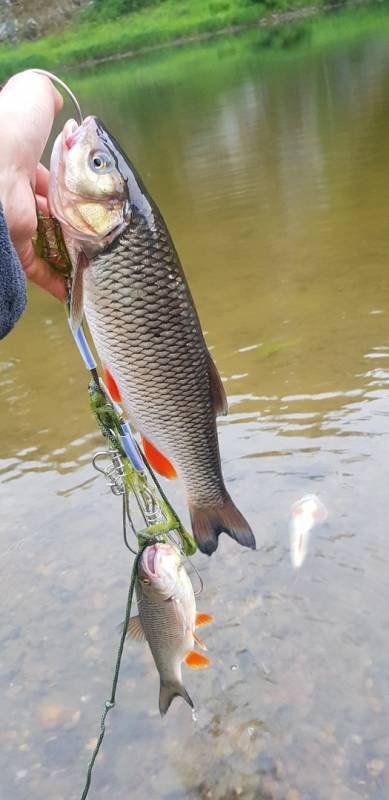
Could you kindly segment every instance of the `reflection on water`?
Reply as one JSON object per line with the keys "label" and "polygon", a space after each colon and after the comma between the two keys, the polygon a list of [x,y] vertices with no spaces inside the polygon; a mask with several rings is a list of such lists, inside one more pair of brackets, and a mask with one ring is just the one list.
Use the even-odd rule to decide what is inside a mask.
{"label": "reflection on water", "polygon": [[[388,618],[387,461],[389,426],[388,118],[389,44],[385,35],[366,36],[353,43],[263,57],[253,34],[114,67],[80,78],[77,87],[86,109],[102,116],[134,160],[164,213],[184,262],[210,346],[223,377],[230,402],[230,416],[219,425],[227,485],[257,532],[258,553],[246,552],[224,537],[215,558],[196,557],[206,585],[199,606],[217,618],[206,637],[213,665],[206,673],[186,673],[188,689],[197,702],[197,723],[178,700],[163,723],[157,714],[157,677],[148,653],[129,643],[120,686],[119,701],[95,775],[92,797],[119,800],[126,798],[274,798],[278,800],[383,800],[389,792]],[[2,607],[0,685],[4,701],[1,731],[1,795],[14,800],[77,800],[110,678],[130,567],[120,539],[120,507],[91,469],[91,456],[101,443],[88,409],[86,375],[74,349],[60,305],[32,289],[28,313],[0,349],[1,457],[0,567]],[[307,559],[296,577],[289,562],[288,518],[293,501],[307,493],[316,493],[330,510],[327,522],[312,533]],[[185,517],[180,485],[168,486],[171,497]]]}

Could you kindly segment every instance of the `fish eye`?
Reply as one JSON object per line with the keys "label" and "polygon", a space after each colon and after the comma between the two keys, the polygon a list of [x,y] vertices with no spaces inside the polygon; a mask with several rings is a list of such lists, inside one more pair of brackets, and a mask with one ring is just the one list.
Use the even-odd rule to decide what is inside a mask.
{"label": "fish eye", "polygon": [[99,173],[106,173],[112,170],[113,166],[112,160],[110,158],[106,153],[99,151],[94,153],[90,157],[90,165],[93,171]]}
{"label": "fish eye", "polygon": [[149,585],[150,584],[150,580],[147,578],[143,578],[142,580],[143,584]]}

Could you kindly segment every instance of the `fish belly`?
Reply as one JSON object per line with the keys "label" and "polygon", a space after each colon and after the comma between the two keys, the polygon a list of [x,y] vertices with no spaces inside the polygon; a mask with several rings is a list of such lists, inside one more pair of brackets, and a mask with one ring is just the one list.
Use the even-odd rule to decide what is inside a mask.
{"label": "fish belly", "polygon": [[101,360],[110,370],[119,388],[124,407],[135,427],[171,460],[185,483],[189,499],[197,505],[221,505],[225,492],[220,464],[215,415],[211,393],[209,373],[209,357],[194,306],[176,253],[166,229],[150,231],[144,220],[137,220],[110,249],[92,260],[84,275],[84,306],[89,326]]}

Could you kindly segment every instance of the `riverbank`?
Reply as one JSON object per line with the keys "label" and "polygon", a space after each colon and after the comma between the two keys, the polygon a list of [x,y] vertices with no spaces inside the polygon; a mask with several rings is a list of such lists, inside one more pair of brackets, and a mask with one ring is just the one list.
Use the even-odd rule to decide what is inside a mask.
{"label": "riverbank", "polygon": [[308,0],[271,0],[261,3],[250,0],[214,0],[208,3],[201,0],[165,0],[159,4],[108,22],[98,19],[90,19],[86,17],[64,31],[46,36],[36,41],[2,45],[0,55],[0,81],[4,80],[14,72],[34,66],[55,70],[132,56],[144,52],[168,46],[178,45],[253,26],[272,26],[304,16],[312,16],[326,9],[325,0],[319,0],[314,5]]}
{"label": "riverbank", "polygon": [[358,36],[364,31],[376,31],[382,23],[388,29],[387,9],[389,0],[364,0],[350,3],[319,0],[314,4],[308,0],[267,0],[266,5],[252,0],[214,0],[206,4],[203,0],[164,0],[158,4],[108,22],[86,16],[62,32],[48,35],[34,42],[2,45],[0,51],[0,83],[15,72],[32,67],[39,67],[58,72],[73,68],[81,68],[132,57],[172,47],[178,47],[220,36],[232,35],[249,28],[263,28],[263,47],[288,48],[300,39],[298,21],[306,19],[310,27],[310,21],[319,16],[329,20],[329,25],[324,24],[324,37],[334,41],[338,39],[337,20],[345,14],[348,18],[347,26],[341,25],[340,37],[345,40]]}

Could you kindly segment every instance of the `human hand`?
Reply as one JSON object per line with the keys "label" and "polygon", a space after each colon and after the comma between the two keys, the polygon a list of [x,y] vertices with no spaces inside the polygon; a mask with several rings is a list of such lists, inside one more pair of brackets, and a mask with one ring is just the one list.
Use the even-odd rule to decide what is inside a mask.
{"label": "human hand", "polygon": [[48,78],[29,70],[13,76],[6,84],[0,94],[0,199],[11,238],[27,277],[42,288],[50,292],[60,300],[66,300],[66,289],[63,277],[54,272],[44,260],[35,255],[31,239],[37,229],[36,202],[42,212],[47,214],[48,171],[39,162],[49,136],[55,115],[61,108],[64,100]]}

